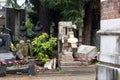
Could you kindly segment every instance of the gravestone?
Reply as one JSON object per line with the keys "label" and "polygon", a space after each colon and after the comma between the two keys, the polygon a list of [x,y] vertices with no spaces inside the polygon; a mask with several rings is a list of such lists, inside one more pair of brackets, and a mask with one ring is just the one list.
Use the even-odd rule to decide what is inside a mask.
{"label": "gravestone", "polygon": [[10,43],[11,39],[10,41],[10,35],[8,34],[0,34],[0,61],[8,61],[15,58],[12,53],[11,51],[10,53]]}
{"label": "gravestone", "polygon": [[101,27],[99,31],[97,32],[100,36],[101,37],[100,48],[100,53],[98,57],[98,59],[100,62],[100,64],[97,64],[97,69],[96,74],[97,72],[96,79],[97,80],[120,80],[120,52],[120,14],[119,12],[120,8],[120,4],[117,3],[120,3],[120,1],[118,0],[101,0]]}
{"label": "gravestone", "polygon": [[[13,54],[10,52],[10,43],[11,39],[10,41],[10,35],[8,34],[2,33],[4,34],[0,34],[0,62],[6,62],[10,60],[13,60],[14,58]],[[0,65],[0,77],[2,77],[6,76],[6,65]]]}
{"label": "gravestone", "polygon": [[0,36],[0,53],[8,53],[10,50],[10,35],[8,34],[3,34],[1,35]]}

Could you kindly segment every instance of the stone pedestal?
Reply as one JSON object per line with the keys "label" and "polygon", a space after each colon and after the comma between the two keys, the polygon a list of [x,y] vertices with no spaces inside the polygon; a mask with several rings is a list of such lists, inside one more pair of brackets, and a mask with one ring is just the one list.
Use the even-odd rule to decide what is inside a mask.
{"label": "stone pedestal", "polygon": [[[100,46],[101,50],[100,53],[98,57],[98,59],[101,63],[97,65],[97,80],[120,80],[119,75],[120,77],[120,33],[119,29],[114,30],[113,29],[109,30],[105,29],[107,30],[102,30],[98,31],[98,34],[101,35],[101,48]],[[113,28],[115,29],[115,27]]]}
{"label": "stone pedestal", "polygon": [[100,62],[101,63],[97,65],[96,76],[96,80],[120,80],[120,15],[119,10],[120,8],[120,4],[117,3],[120,3],[120,1],[118,0],[101,0],[101,27],[99,31],[97,32],[100,36],[101,40],[100,41],[100,53],[98,57],[98,59]]}

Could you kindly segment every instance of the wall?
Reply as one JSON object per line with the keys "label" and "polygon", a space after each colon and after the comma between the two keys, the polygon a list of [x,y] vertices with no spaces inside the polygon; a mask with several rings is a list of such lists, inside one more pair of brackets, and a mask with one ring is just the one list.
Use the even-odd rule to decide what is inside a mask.
{"label": "wall", "polygon": [[109,19],[119,18],[120,16],[120,0],[103,0],[105,1],[102,0],[101,5],[101,18],[102,20]]}

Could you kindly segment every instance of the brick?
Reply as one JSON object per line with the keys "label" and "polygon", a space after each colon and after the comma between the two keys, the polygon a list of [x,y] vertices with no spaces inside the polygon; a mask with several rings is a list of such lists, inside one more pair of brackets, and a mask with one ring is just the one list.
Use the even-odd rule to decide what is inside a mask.
{"label": "brick", "polygon": [[110,19],[119,18],[120,16],[120,0],[107,0],[109,1],[105,1],[101,3],[101,19]]}

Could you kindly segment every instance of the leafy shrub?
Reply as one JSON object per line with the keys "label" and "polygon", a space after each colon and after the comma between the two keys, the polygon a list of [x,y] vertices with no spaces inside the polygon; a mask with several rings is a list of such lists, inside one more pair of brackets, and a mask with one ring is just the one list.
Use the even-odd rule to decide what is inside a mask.
{"label": "leafy shrub", "polygon": [[31,19],[27,19],[26,23],[27,31],[27,37],[29,38],[34,37],[34,32],[32,31],[33,25],[30,20]]}
{"label": "leafy shrub", "polygon": [[46,62],[50,60],[51,57],[52,59],[55,53],[55,49],[54,48],[56,47],[57,43],[57,38],[51,37],[50,39],[49,36],[47,33],[41,33],[43,34],[35,38],[34,39],[32,42],[34,52],[37,53],[36,58],[40,60],[42,60],[42,62]]}

